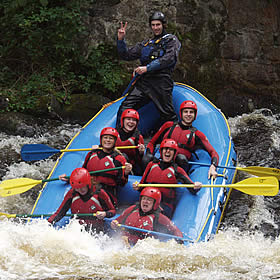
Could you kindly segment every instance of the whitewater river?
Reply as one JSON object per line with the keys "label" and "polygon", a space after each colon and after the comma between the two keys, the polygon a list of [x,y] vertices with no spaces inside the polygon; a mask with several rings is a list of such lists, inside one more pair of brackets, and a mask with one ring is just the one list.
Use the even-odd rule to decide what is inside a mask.
{"label": "whitewater river", "polygon": [[[234,191],[228,205],[228,209],[219,232],[214,239],[206,243],[199,243],[187,247],[178,244],[173,241],[162,242],[152,239],[143,240],[130,250],[126,248],[119,242],[102,235],[92,236],[80,230],[80,225],[74,221],[64,230],[56,230],[45,221],[40,220],[32,223],[22,224],[3,217],[0,221],[0,279],[60,279],[75,280],[98,279],[194,279],[198,280],[207,279],[280,279],[280,239],[278,238],[280,225],[279,217],[280,207],[279,196],[269,198],[250,196]],[[238,156],[240,166],[266,166],[280,168],[280,115],[274,115],[268,110],[262,110],[229,119],[232,136],[234,140]],[[42,143],[61,150],[77,132],[82,127],[78,125],[56,124],[50,128],[47,122],[38,135],[31,138],[16,136],[10,136],[0,132],[0,180],[25,177],[42,180],[47,177],[55,162],[55,157],[33,163],[28,163],[20,161],[20,149],[23,144],[36,143]],[[35,188],[25,194],[1,198],[0,212],[15,214],[21,214],[30,213],[39,189]],[[246,175],[239,173],[239,180],[244,179]]]}

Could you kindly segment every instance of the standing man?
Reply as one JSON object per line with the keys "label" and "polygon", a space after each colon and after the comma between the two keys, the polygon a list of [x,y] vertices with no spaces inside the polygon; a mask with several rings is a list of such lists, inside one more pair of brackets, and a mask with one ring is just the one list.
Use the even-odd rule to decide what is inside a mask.
{"label": "standing man", "polygon": [[116,126],[120,127],[120,119],[123,111],[132,108],[137,110],[152,100],[160,114],[161,124],[167,120],[176,121],[177,119],[172,100],[173,81],[171,75],[176,64],[181,44],[175,35],[169,34],[165,31],[166,20],[164,14],[156,10],[149,18],[149,23],[153,33],[154,38],[137,43],[134,47],[127,48],[126,43],[124,39],[126,34],[127,22],[125,24],[121,23],[121,27],[118,31],[117,49],[121,59],[129,61],[133,60],[140,59],[140,65],[134,69],[134,75],[139,75],[134,88],[128,95],[121,105],[118,112]]}

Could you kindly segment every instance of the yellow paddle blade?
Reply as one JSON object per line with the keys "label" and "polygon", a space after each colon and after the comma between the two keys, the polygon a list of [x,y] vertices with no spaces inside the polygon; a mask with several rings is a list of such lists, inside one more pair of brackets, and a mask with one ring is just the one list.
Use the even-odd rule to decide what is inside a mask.
{"label": "yellow paddle blade", "polygon": [[275,177],[252,177],[254,178],[249,178],[232,185],[232,187],[247,194],[253,195],[274,196],[278,194],[279,190],[279,182],[277,178]]}
{"label": "yellow paddle blade", "polygon": [[8,218],[16,218],[16,214],[9,214],[0,212],[0,216],[4,216]]}
{"label": "yellow paddle blade", "polygon": [[19,194],[25,192],[39,184],[42,183],[42,180],[35,180],[27,178],[20,178],[18,179],[13,179],[2,181],[0,184],[0,196],[4,197]]}
{"label": "yellow paddle blade", "polygon": [[265,167],[253,166],[249,166],[244,168],[238,167],[235,169],[242,171],[247,172],[253,175],[258,176],[273,176],[280,180],[280,169],[274,168]]}

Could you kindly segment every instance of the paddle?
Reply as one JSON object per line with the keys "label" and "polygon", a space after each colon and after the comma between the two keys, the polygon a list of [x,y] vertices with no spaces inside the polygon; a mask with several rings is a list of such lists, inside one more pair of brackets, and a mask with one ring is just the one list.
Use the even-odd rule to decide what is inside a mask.
{"label": "paddle", "polygon": [[[278,194],[279,188],[279,182],[276,177],[255,177],[253,178],[249,178],[241,181],[234,184],[222,185],[202,185],[202,187],[227,188],[225,187],[228,187],[233,188],[247,194],[252,195],[274,196]],[[138,187],[149,187],[147,186],[156,187],[166,187],[170,188],[175,187],[187,187],[191,188],[195,185],[189,184],[138,184]]]}
{"label": "paddle", "polygon": [[[91,151],[93,149],[91,148],[71,149],[63,149],[61,150],[55,149],[43,144],[25,144],[21,149],[21,156],[22,160],[27,161],[32,161],[45,159],[53,155],[53,154],[65,152],[87,151]],[[118,147],[115,148],[119,149],[131,149],[139,147],[137,146],[122,146]]]}
{"label": "paddle", "polygon": [[[135,227],[124,225],[122,224],[118,224],[119,227],[127,229],[141,232],[153,235],[155,235],[168,238],[174,238],[178,240],[193,242],[192,240],[187,239],[173,235],[153,231],[149,230],[142,229]],[[0,211],[0,216],[4,216],[8,218],[40,218],[49,217],[53,214],[13,214],[1,213]],[[88,217],[95,216],[96,216],[96,213],[80,213],[76,214],[67,214],[64,216],[75,217],[83,217],[90,216]],[[103,219],[106,220],[110,221],[110,219],[106,218]]]}
{"label": "paddle", "polygon": [[[9,214],[0,212],[0,216],[6,216],[8,218],[40,218],[49,217],[53,215],[54,214]],[[85,214],[80,213],[78,214],[65,214],[64,216],[74,217],[75,216],[96,216],[95,213],[83,213]],[[105,219],[106,221],[106,218]]]}
{"label": "paddle", "polygon": [[[254,166],[244,167],[225,166],[218,165],[217,167],[230,169],[243,171],[256,176],[275,176],[279,181],[280,179],[280,169],[275,168],[263,167]],[[206,166],[210,166],[211,164],[206,163],[194,162],[189,162],[189,164],[194,165]]]}
{"label": "paddle", "polygon": [[[59,180],[59,178],[55,178],[42,180],[37,180],[26,178],[20,178],[16,179],[11,179],[3,181],[0,184],[0,196],[4,197],[18,194],[23,193],[34,187],[39,184],[43,183],[48,182]],[[92,171],[88,173],[92,174],[90,175],[102,172],[106,172],[125,168],[125,166],[119,166],[121,167],[110,168],[102,170]],[[67,180],[71,177],[67,176],[66,178]]]}
{"label": "paddle", "polygon": [[154,235],[160,236],[168,238],[175,238],[176,240],[180,240],[185,241],[194,242],[194,241],[180,237],[173,235],[163,233],[159,232],[152,231],[150,230],[142,229],[134,227],[121,224],[117,225],[122,228],[123,228],[127,229],[141,232]]}
{"label": "paddle", "polygon": [[127,87],[124,91],[122,95],[120,96],[125,96],[129,90],[130,88],[134,83],[135,81],[136,83],[136,80],[140,75],[136,73],[131,80]]}

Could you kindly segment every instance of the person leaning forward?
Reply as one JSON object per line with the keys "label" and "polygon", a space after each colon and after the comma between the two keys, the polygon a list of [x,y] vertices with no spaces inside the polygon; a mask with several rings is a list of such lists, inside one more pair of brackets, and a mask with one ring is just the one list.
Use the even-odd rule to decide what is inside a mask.
{"label": "person leaning forward", "polygon": [[115,208],[108,194],[102,189],[98,185],[92,184],[90,175],[88,171],[84,168],[75,168],[71,174],[69,182],[72,188],[68,191],[63,200],[60,206],[57,210],[48,220],[49,223],[54,224],[64,217],[69,209],[71,208],[71,214],[96,214],[91,216],[79,216],[79,222],[85,225],[87,230],[95,231],[97,232],[104,231],[104,219],[105,217],[109,218],[114,216],[116,212]]}
{"label": "person leaning forward", "polygon": [[[178,228],[169,218],[162,214],[160,209],[161,193],[157,188],[146,187],[141,191],[140,196],[139,203],[131,206],[124,210],[122,214],[116,219],[111,222],[111,227],[116,230],[119,224],[135,227],[141,229],[150,230],[169,234],[174,235],[179,237],[183,237],[182,232]],[[135,230],[124,230],[123,236],[127,237],[129,244],[134,245],[137,241],[145,238],[151,236],[140,232]]]}
{"label": "person leaning forward", "polygon": [[176,36],[166,32],[165,28],[166,24],[166,20],[164,14],[158,11],[152,14],[149,19],[149,23],[153,33],[153,38],[138,43],[134,46],[128,48],[125,41],[127,22],[125,24],[121,23],[121,27],[118,31],[117,49],[121,59],[129,61],[133,60],[140,59],[140,65],[134,69],[134,74],[139,75],[134,88],[123,101],[118,111],[116,127],[120,126],[120,119],[123,111],[129,108],[137,110],[152,100],[160,114],[160,118],[161,124],[167,120],[175,121],[177,118],[174,108],[172,98],[173,82],[171,75],[176,64],[181,44]]}
{"label": "person leaning forward", "polygon": [[176,158],[176,163],[183,168],[187,173],[189,169],[188,161],[192,155],[198,149],[203,149],[208,152],[211,158],[211,165],[208,172],[208,180],[212,175],[215,180],[217,176],[216,168],[219,162],[219,155],[210,143],[205,135],[199,130],[192,126],[193,121],[196,119],[197,113],[197,107],[196,103],[191,100],[186,100],[181,103],[180,108],[180,122],[178,123],[170,121],[167,122],[162,125],[157,133],[151,139],[147,146],[146,153],[143,157],[143,164],[146,165],[153,159],[153,155],[155,151],[155,146],[161,143],[162,139],[171,138],[177,142],[178,146],[178,152]]}

